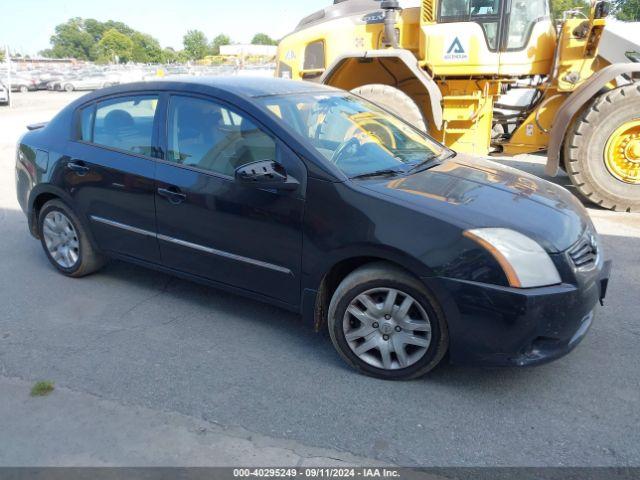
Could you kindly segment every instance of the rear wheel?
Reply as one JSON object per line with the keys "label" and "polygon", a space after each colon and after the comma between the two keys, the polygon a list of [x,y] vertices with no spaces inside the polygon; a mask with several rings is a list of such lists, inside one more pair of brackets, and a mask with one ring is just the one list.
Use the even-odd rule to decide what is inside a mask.
{"label": "rear wheel", "polygon": [[417,378],[432,370],[442,359],[448,347],[448,334],[444,316],[436,301],[419,281],[402,270],[384,263],[375,263],[359,268],[344,279],[334,294],[328,310],[328,328],[334,346],[345,361],[362,373],[382,379],[401,380]]}
{"label": "rear wheel", "polygon": [[75,88],[74,87],[72,84],[67,84],[64,86],[64,90],[67,92],[73,92]]}
{"label": "rear wheel", "polygon": [[386,109],[392,112],[410,124],[422,131],[427,132],[425,120],[418,106],[407,94],[396,88],[387,85],[379,84],[370,84],[352,90],[353,93],[381,106]]}
{"label": "rear wheel", "polygon": [[29,89],[26,85],[22,85],[19,87],[19,91],[22,93],[26,93],[30,90]]}
{"label": "rear wheel", "polygon": [[105,257],[96,251],[89,240],[86,230],[75,214],[66,204],[59,200],[51,200],[44,205],[38,215],[38,230],[42,245],[48,259],[57,270],[65,275],[72,277],[82,277],[94,272],[101,268],[106,261]]}
{"label": "rear wheel", "polygon": [[596,98],[575,123],[565,142],[564,156],[566,169],[573,183],[581,194],[589,200],[607,209],[632,212],[640,210],[640,84],[637,83],[612,90]]}

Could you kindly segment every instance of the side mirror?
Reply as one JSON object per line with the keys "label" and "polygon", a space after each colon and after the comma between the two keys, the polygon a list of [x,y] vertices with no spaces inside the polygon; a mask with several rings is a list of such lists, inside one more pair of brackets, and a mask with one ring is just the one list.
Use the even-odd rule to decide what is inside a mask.
{"label": "side mirror", "polygon": [[596,2],[594,12],[594,18],[597,19],[605,18],[609,15],[611,8],[611,4],[605,0],[601,0]]}
{"label": "side mirror", "polygon": [[299,182],[293,178],[289,178],[283,166],[276,162],[271,160],[262,160],[239,166],[235,172],[235,177],[237,181],[247,185],[252,185],[259,188],[263,188],[292,191],[298,188]]}

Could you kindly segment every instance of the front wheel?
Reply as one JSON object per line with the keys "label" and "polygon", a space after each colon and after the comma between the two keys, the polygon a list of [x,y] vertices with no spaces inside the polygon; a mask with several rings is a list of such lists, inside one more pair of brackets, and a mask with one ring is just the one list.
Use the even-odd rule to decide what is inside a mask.
{"label": "front wheel", "polygon": [[72,84],[67,84],[64,86],[64,90],[67,92],[72,92],[76,89],[75,88]]}
{"label": "front wheel", "polygon": [[437,366],[444,356],[448,347],[448,331],[444,316],[436,301],[419,281],[399,268],[383,263],[376,263],[359,268],[345,278],[334,293],[328,312],[328,328],[334,346],[345,361],[360,372],[378,378],[393,380],[406,380],[422,376]]}
{"label": "front wheel", "polygon": [[27,93],[29,92],[29,88],[25,85],[21,85],[19,88],[19,91],[22,93]]}
{"label": "front wheel", "polygon": [[590,201],[608,209],[628,212],[640,210],[640,84],[636,83],[614,89],[597,97],[577,120],[565,140],[564,155],[566,170],[577,190]]}

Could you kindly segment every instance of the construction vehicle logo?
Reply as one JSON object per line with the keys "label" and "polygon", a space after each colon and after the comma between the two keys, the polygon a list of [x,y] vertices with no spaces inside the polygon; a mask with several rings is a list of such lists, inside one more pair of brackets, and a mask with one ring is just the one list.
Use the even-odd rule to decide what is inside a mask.
{"label": "construction vehicle logo", "polygon": [[444,56],[444,60],[451,61],[463,61],[468,59],[468,55],[463,46],[458,35],[449,43],[444,43],[450,45],[446,52]]}

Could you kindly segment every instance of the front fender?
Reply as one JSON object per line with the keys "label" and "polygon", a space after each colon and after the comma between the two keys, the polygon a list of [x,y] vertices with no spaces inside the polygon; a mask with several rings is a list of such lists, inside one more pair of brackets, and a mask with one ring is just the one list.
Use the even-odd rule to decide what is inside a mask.
{"label": "front fender", "polygon": [[626,74],[640,72],[640,64],[636,63],[618,63],[607,66],[593,75],[588,79],[566,99],[562,106],[558,110],[554,119],[548,147],[548,157],[545,169],[546,174],[552,176],[557,176],[560,164],[560,156],[566,133],[571,124],[574,117],[589,101],[593,99],[602,88],[617,77]]}
{"label": "front fender", "polygon": [[434,124],[437,129],[441,129],[443,121],[442,98],[442,93],[433,79],[420,67],[416,58],[410,51],[402,49],[390,49],[347,52],[337,57],[320,78],[320,83],[326,84],[330,84],[332,77],[345,61],[352,59],[391,58],[396,58],[403,62],[425,89],[428,95]]}

